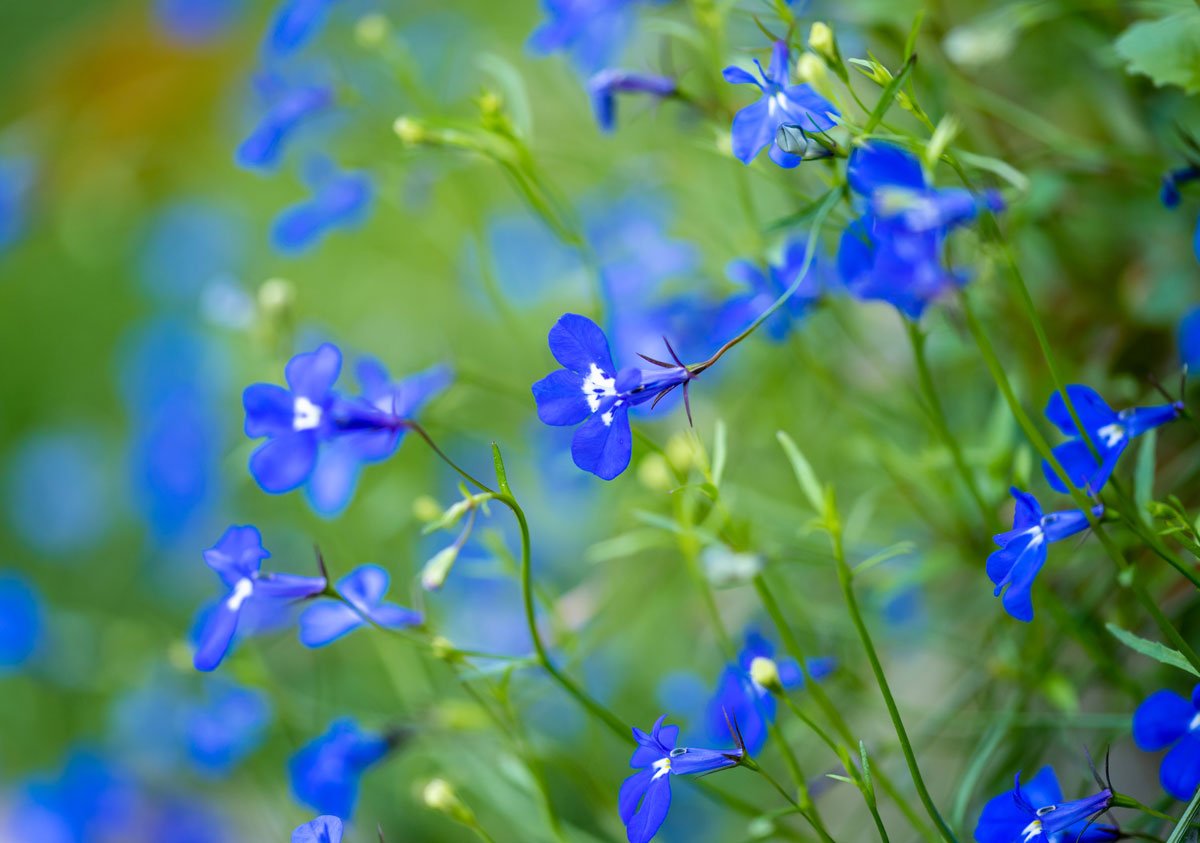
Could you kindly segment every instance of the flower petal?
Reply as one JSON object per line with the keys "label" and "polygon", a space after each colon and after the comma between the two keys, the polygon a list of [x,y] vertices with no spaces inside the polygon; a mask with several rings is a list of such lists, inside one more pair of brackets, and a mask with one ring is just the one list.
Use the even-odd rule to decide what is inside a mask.
{"label": "flower petal", "polygon": [[537,416],[543,423],[558,426],[570,426],[580,423],[592,413],[583,389],[583,376],[564,369],[558,369],[533,384],[532,391],[537,408]]}
{"label": "flower petal", "polygon": [[229,650],[238,623],[239,609],[231,608],[227,600],[223,600],[212,609],[198,637],[193,663],[196,670],[207,672],[215,669],[221,662]]}
{"label": "flower petal", "polygon": [[245,432],[248,437],[254,438],[285,435],[293,431],[295,412],[295,399],[291,392],[279,385],[260,383],[251,385],[243,391],[243,404],[245,412]]}
{"label": "flower petal", "polygon": [[1198,713],[1190,701],[1172,691],[1164,689],[1152,694],[1140,704],[1133,716],[1133,738],[1138,748],[1147,751],[1158,751],[1180,739],[1187,731],[1189,723]]}
{"label": "flower petal", "polygon": [[323,647],[363,625],[365,621],[350,607],[338,602],[329,601],[316,603],[305,610],[299,618],[299,639],[302,644],[311,648]]}
{"label": "flower petal", "polygon": [[749,164],[762,149],[772,142],[779,123],[771,117],[769,100],[766,96],[743,108],[734,117],[731,129],[732,152],[743,163]]}
{"label": "flower petal", "polygon": [[927,186],[919,158],[895,144],[875,141],[856,148],[851,153],[847,166],[847,176],[850,186],[855,192],[868,197],[881,187],[902,187],[923,191]]}
{"label": "flower petal", "polygon": [[294,830],[290,843],[341,843],[343,832],[343,821],[337,817],[329,815],[322,815]]}
{"label": "flower petal", "polygon": [[319,402],[326,397],[336,381],[340,373],[342,358],[340,350],[330,343],[324,343],[313,352],[297,354],[290,360],[285,368],[285,377],[293,392],[297,395]]}
{"label": "flower petal", "polygon": [[733,84],[753,84],[757,86],[761,89],[762,85],[758,79],[751,73],[739,67],[734,66],[730,66],[723,69],[722,74],[725,80]]}
{"label": "flower petal", "polygon": [[1173,748],[1165,755],[1160,768],[1160,781],[1163,787],[1171,796],[1182,801],[1190,799],[1200,784],[1200,739],[1189,733]]}
{"label": "flower petal", "polygon": [[572,442],[572,456],[576,466],[606,480],[611,480],[623,472],[630,463],[632,451],[632,435],[626,406],[619,406],[604,412],[593,413],[576,432]]}
{"label": "flower petal", "polygon": [[257,527],[250,525],[230,525],[215,545],[203,552],[203,557],[207,565],[219,574],[227,586],[233,588],[240,579],[254,577],[260,569],[262,560],[269,558],[271,554],[263,546],[260,532]]}
{"label": "flower petal", "polygon": [[309,478],[315,465],[317,453],[317,440],[313,431],[307,430],[272,439],[260,446],[251,456],[249,463],[250,472],[265,491],[272,493],[283,493],[299,487]]}
{"label": "flower petal", "polygon": [[[1096,391],[1085,385],[1074,384],[1064,387],[1086,431],[1093,432],[1104,426],[1118,421],[1118,416]],[[1055,391],[1050,397],[1045,410],[1045,417],[1065,435],[1074,437],[1081,435],[1072,419],[1061,392]]]}
{"label": "flower petal", "polygon": [[258,576],[254,584],[254,599],[299,599],[316,596],[326,589],[326,580],[322,577],[309,577],[280,573],[270,573]]}
{"label": "flower petal", "polygon": [[607,338],[598,325],[588,318],[576,314],[568,313],[562,316],[550,330],[548,338],[550,349],[555,359],[565,368],[579,375],[587,375],[594,364],[611,377],[616,371],[609,349]]}
{"label": "flower petal", "polygon": [[390,579],[388,572],[379,565],[365,564],[358,567],[342,578],[338,584],[338,592],[365,612],[378,605],[388,590]]}
{"label": "flower petal", "polygon": [[629,843],[648,843],[657,833],[668,813],[671,800],[670,773],[651,780],[645,791],[639,809],[627,823],[627,836]]}

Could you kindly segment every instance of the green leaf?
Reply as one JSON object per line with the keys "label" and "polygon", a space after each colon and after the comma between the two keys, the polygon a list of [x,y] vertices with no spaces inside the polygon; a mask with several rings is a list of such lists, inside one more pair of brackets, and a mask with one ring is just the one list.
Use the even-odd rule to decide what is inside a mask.
{"label": "green leaf", "polygon": [[876,128],[883,119],[890,107],[896,100],[902,86],[914,67],[916,60],[916,56],[911,54],[902,68],[887,84],[883,91],[877,104],[870,115],[864,127],[864,132],[868,134]]}
{"label": "green leaf", "polygon": [[1116,51],[1126,62],[1130,72],[1146,75],[1158,86],[1176,85],[1191,93],[1200,92],[1200,9],[1188,9],[1155,21],[1141,21],[1128,28],[1116,41]]}
{"label": "green leaf", "polygon": [[1192,822],[1200,808],[1200,788],[1198,788],[1172,832],[1166,843],[1183,843],[1191,827]]}
{"label": "green leaf", "polygon": [[1109,622],[1106,627],[1110,633],[1128,647],[1143,655],[1167,665],[1178,668],[1200,678],[1200,674],[1179,652],[1163,644],[1142,638]]}
{"label": "green leaf", "polygon": [[790,437],[782,431],[777,431],[777,437],[787,456],[802,490],[810,504],[819,515],[825,512],[825,497],[820,484],[810,464]]}

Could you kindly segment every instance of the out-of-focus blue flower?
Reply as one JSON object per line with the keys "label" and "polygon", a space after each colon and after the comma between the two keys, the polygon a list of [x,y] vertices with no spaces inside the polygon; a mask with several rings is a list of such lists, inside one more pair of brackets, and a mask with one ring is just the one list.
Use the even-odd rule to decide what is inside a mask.
{"label": "out-of-focus blue flower", "polygon": [[224,363],[213,342],[182,319],[168,317],[135,328],[123,341],[119,377],[131,422],[129,465],[132,482],[132,502],[157,539],[169,542],[178,538],[199,523],[215,502],[219,488],[219,463],[222,455],[221,426],[213,406],[223,378]]}
{"label": "out-of-focus blue flower", "polygon": [[931,301],[965,283],[966,277],[943,268],[942,256],[945,239],[949,232],[973,220],[985,209],[1000,211],[1004,204],[995,190],[976,195],[961,189],[937,189],[927,183],[919,158],[896,145],[873,141],[852,151],[847,170],[849,185],[861,200],[862,216],[850,224],[842,235],[838,257],[839,274],[847,290],[859,299],[888,301],[910,319],[918,319]]}
{"label": "out-of-focus blue flower", "polygon": [[1200,684],[1193,689],[1190,701],[1172,691],[1164,689],[1154,693],[1141,703],[1133,717],[1133,737],[1137,746],[1144,751],[1153,752],[1171,747],[1162,760],[1160,768],[1160,781],[1164,790],[1174,798],[1185,801],[1191,798],[1200,783]]}
{"label": "out-of-focus blue flower", "polygon": [[638,771],[624,780],[619,791],[618,804],[621,820],[626,826],[629,843],[648,843],[655,835],[666,818],[671,802],[670,775],[702,775],[738,765],[745,752],[740,748],[731,750],[717,750],[677,747],[679,726],[663,726],[666,714],[655,722],[650,735],[634,727],[633,733],[638,745],[631,757],[630,766]]}
{"label": "out-of-focus blue flower", "polygon": [[801,157],[784,151],[774,140],[782,124],[797,125],[806,131],[821,132],[833,127],[839,114],[835,107],[807,84],[790,85],[789,51],[786,41],[776,41],[769,67],[766,71],[755,58],[760,78],[736,66],[726,67],[723,72],[726,81],[736,84],[753,84],[763,93],[758,101],[740,110],[734,118],[731,131],[733,154],[744,163],[749,164],[764,147],[770,146],[770,158],[781,167],[792,168],[800,163]]}
{"label": "out-of-focus blue flower", "polygon": [[274,494],[289,491],[307,482],[313,507],[325,515],[341,511],[352,496],[361,464],[385,459],[395,452],[403,438],[406,422],[432,397],[450,383],[451,371],[439,365],[399,381],[392,381],[382,364],[368,357],[359,362],[356,372],[363,394],[349,400],[333,390],[341,370],[341,351],[327,342],[312,352],[295,355],[284,369],[289,389],[271,384],[252,384],[242,393],[246,414],[245,433],[252,438],[269,438],[250,458],[250,471],[263,489]]}
{"label": "out-of-focus blue flower", "polygon": [[32,158],[17,156],[0,156],[0,254],[13,245],[25,230],[27,223],[29,196],[36,178],[36,166]]}
{"label": "out-of-focus blue flower", "polygon": [[33,843],[91,843],[98,840],[131,839],[141,797],[132,782],[98,755],[86,750],[75,750],[68,758],[60,774],[55,778],[32,780],[20,790],[9,818],[9,831],[12,840]]}
{"label": "out-of-focus blue flower", "polygon": [[1017,841],[1043,841],[1047,843],[1098,843],[1119,839],[1120,831],[1112,826],[1093,823],[1094,819],[1107,810],[1114,794],[1106,789],[1083,799],[1063,803],[1061,789],[1053,769],[1045,765],[1024,787],[1020,783],[1020,773],[1015,777],[1013,789],[992,798],[984,808],[974,832],[975,843],[1013,843]]}
{"label": "out-of-focus blue flower", "polygon": [[653,400],[681,385],[685,387],[695,375],[675,360],[675,365],[662,364],[658,370],[615,369],[604,332],[591,320],[575,314],[564,314],[549,332],[549,346],[554,357],[563,367],[535,383],[532,388],[539,419],[548,425],[571,426],[583,423],[572,440],[572,456],[578,467],[606,480],[614,479],[629,465],[632,451],[632,435],[628,418],[629,407]]}
{"label": "out-of-focus blue flower", "polygon": [[41,604],[38,595],[25,579],[13,573],[0,573],[0,675],[19,667],[26,663],[36,650],[41,637],[43,621]]}
{"label": "out-of-focus blue flower", "polygon": [[335,229],[351,227],[364,221],[369,213],[373,192],[372,182],[366,173],[357,171],[348,173],[325,172],[312,183],[313,193],[311,198],[284,210],[276,219],[272,231],[272,241],[279,250],[286,253],[298,253],[314,246]]}
{"label": "out-of-focus blue flower", "polygon": [[315,596],[325,590],[326,582],[323,577],[304,577],[286,574],[261,573],[261,561],[271,555],[262,545],[261,536],[256,526],[235,526],[228,528],[215,545],[204,552],[205,561],[221,578],[230,591],[208,616],[199,635],[193,663],[197,670],[210,671],[218,666],[230,648],[244,604],[248,601],[291,601]]}
{"label": "out-of-focus blue flower", "polygon": [[4,480],[7,515],[14,533],[32,548],[45,555],[68,555],[95,545],[107,531],[114,515],[113,504],[112,472],[106,461],[104,444],[89,433],[64,430],[33,433],[17,443],[10,454]]}
{"label": "out-of-focus blue flower", "polygon": [[530,36],[528,46],[533,52],[544,55],[560,51],[567,53],[580,73],[590,75],[613,63],[617,59],[633,32],[635,20],[634,7],[637,0],[542,0],[542,7],[547,19]]}
{"label": "out-of-focus blue flower", "polygon": [[202,45],[216,40],[227,34],[239,21],[245,10],[245,0],[155,0],[154,12],[158,25],[169,39],[185,45]]}
{"label": "out-of-focus blue flower", "polygon": [[261,692],[223,682],[214,682],[208,686],[205,700],[192,703],[184,709],[183,734],[189,757],[196,768],[205,773],[220,776],[225,776],[262,743],[271,721],[271,710],[268,700]]}
{"label": "out-of-focus blue flower", "polygon": [[1186,313],[1180,322],[1178,330],[1178,342],[1181,364],[1187,367],[1189,371],[1194,372],[1200,371],[1200,306]]}
{"label": "out-of-focus blue flower", "polygon": [[[1001,548],[989,555],[986,565],[987,574],[996,587],[994,593],[997,597],[1007,588],[1001,600],[1008,615],[1028,623],[1033,617],[1031,591],[1034,581],[1047,559],[1048,545],[1085,531],[1089,526],[1087,515],[1078,509],[1043,514],[1040,504],[1033,496],[1014,487],[1010,489],[1015,499],[1013,529],[994,536],[994,542]],[[1097,518],[1103,513],[1103,507],[1098,505],[1092,511]]]}
{"label": "out-of-focus blue flower", "polygon": [[[1181,197],[1180,188],[1187,184],[1200,178],[1200,166],[1191,165],[1168,172],[1163,177],[1160,194],[1161,203],[1169,209],[1174,209],[1181,203]],[[1200,219],[1198,219],[1194,234],[1193,246],[1197,259],[1200,260]]]}
{"label": "out-of-focus blue flower", "polygon": [[[768,725],[774,721],[777,711],[777,701],[768,689],[754,681],[751,676],[751,666],[756,658],[774,659],[775,646],[759,633],[752,631],[747,633],[745,645],[739,654],[737,663],[726,666],[719,679],[717,689],[707,705],[706,718],[710,738],[718,741],[735,740],[728,724],[733,723],[740,733],[745,750],[752,756],[760,752],[768,737]],[[788,690],[804,688],[804,674],[798,662],[790,658],[775,660],[781,685]],[[837,664],[832,658],[813,658],[806,665],[810,676],[817,681],[829,675]]]}
{"label": "out-of-focus blue flower", "polygon": [[[1066,390],[1087,438],[1081,435],[1060,392],[1054,392],[1045,409],[1046,418],[1072,440],[1054,447],[1053,453],[1074,486],[1093,494],[1099,493],[1112,473],[1120,456],[1133,438],[1178,418],[1183,410],[1182,402],[1143,408],[1131,408],[1114,412],[1098,393],[1085,385],[1067,385]],[[1043,471],[1049,484],[1057,491],[1065,493],[1068,489],[1047,462],[1043,460]],[[1087,440],[1098,453],[1094,456]]]}
{"label": "out-of-focus blue flower", "polygon": [[[804,265],[806,241],[794,238],[785,245],[782,265],[768,265],[766,271],[750,261],[736,260],[729,264],[726,271],[729,278],[745,288],[745,292],[737,294],[726,300],[717,318],[717,337],[721,339],[732,338],[750,325],[796,282]],[[784,340],[792,329],[815,305],[824,291],[820,278],[819,262],[815,257],[799,286],[781,307],[764,324],[767,336],[778,342]]]}
{"label": "out-of-focus blue flower", "polygon": [[660,99],[674,95],[677,88],[674,78],[659,75],[645,74],[613,68],[607,68],[592,75],[587,84],[597,122],[602,131],[611,132],[615,126],[616,114],[616,94],[629,92],[649,94]]}
{"label": "out-of-focus blue flower", "polygon": [[268,32],[266,46],[268,52],[276,56],[284,56],[299,50],[319,34],[324,25],[330,10],[336,0],[283,0],[278,7]]}
{"label": "out-of-focus blue flower", "polygon": [[185,200],[168,205],[154,216],[145,235],[137,261],[138,277],[143,287],[157,298],[167,301],[194,304],[207,286],[237,273],[244,263],[246,251],[245,225],[233,214],[215,203],[201,200]]}
{"label": "out-of-focus blue flower", "polygon": [[154,843],[227,843],[237,837],[229,826],[227,819],[208,804],[197,799],[177,796],[164,800],[155,807],[152,818],[145,823],[147,827],[145,839]]}
{"label": "out-of-focus blue flower", "polygon": [[236,153],[236,161],[240,166],[250,169],[270,169],[277,165],[290,138],[301,126],[333,104],[334,98],[332,89],[318,85],[286,86],[276,80],[268,80],[263,82],[263,87],[269,90],[271,102],[258,124],[239,146]]}
{"label": "out-of-focus blue flower", "polygon": [[421,624],[423,620],[421,613],[395,604],[381,602],[388,589],[390,577],[386,570],[376,565],[361,565],[338,582],[338,591],[348,603],[329,601],[318,602],[306,609],[300,618],[300,641],[306,646],[314,648],[324,646],[369,622],[393,630]]}
{"label": "out-of-focus blue flower", "polygon": [[342,820],[335,816],[323,815],[296,828],[291,839],[291,843],[341,843],[343,832],[343,825]]}
{"label": "out-of-focus blue flower", "polygon": [[321,813],[347,818],[351,818],[357,798],[360,779],[367,769],[384,758],[394,745],[387,737],[362,732],[352,720],[342,719],[332,723],[327,732],[300,749],[289,761],[288,767],[293,794],[300,802]]}

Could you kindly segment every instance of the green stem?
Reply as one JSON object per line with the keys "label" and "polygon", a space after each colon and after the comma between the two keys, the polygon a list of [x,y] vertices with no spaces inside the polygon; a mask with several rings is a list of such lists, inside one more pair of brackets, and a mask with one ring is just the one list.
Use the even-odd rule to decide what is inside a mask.
{"label": "green stem", "polygon": [[992,531],[995,527],[993,510],[988,507],[966,462],[957,440],[950,429],[946,415],[932,378],[925,353],[925,335],[917,323],[903,316],[918,373],[921,392],[935,427],[949,453],[963,483],[979,510],[984,523]]}
{"label": "green stem", "polygon": [[1168,839],[1165,843],[1182,843],[1191,828],[1192,822],[1200,808],[1200,787],[1195,792]]}
{"label": "green stem", "polygon": [[[773,594],[767,584],[763,575],[759,574],[754,579],[754,585],[762,603],[778,632],[785,648],[799,664],[805,680],[805,688],[841,737],[853,745],[857,740],[841,712],[818,683],[814,681],[808,670],[806,656],[798,641],[792,633]],[[932,830],[921,818],[887,775],[881,770],[876,770],[872,775],[919,834],[927,838],[932,836]]]}
{"label": "green stem", "polygon": [[[846,559],[842,541],[840,525],[830,523],[828,527],[833,551],[837,565],[839,582],[851,617],[886,705],[919,798],[942,838],[949,843],[957,843],[957,839],[938,811],[926,786],[915,755],[889,684],[860,610],[852,583],[853,573]],[[835,516],[831,515],[828,520],[833,521]]]}

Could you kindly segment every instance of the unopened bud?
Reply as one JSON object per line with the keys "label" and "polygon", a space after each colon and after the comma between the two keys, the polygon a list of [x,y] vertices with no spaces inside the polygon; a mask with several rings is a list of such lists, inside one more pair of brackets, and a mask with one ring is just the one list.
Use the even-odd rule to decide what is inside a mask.
{"label": "unopened bud", "polygon": [[814,138],[796,124],[782,123],[776,133],[775,143],[785,152],[795,155],[800,156],[802,160],[810,160],[829,157],[833,154],[831,149]]}
{"label": "unopened bud", "polygon": [[423,588],[428,591],[437,591],[442,587],[458,556],[459,550],[458,545],[452,545],[439,552],[426,563],[422,570],[421,579]]}
{"label": "unopened bud", "polygon": [[431,522],[441,517],[442,513],[442,508],[438,501],[432,497],[427,495],[423,495],[416,498],[413,502],[412,510],[415,517],[419,520],[426,523]]}
{"label": "unopened bud", "polygon": [[260,286],[258,293],[258,304],[263,314],[269,318],[274,318],[289,313],[294,305],[295,299],[295,288],[290,281],[280,278],[270,278]]}
{"label": "unopened bud", "polygon": [[422,791],[422,798],[427,807],[444,814],[465,825],[475,825],[475,818],[470,809],[459,799],[452,786],[445,779],[436,778],[426,784]]}
{"label": "unopened bud", "polygon": [[355,28],[355,38],[360,47],[367,48],[377,47],[383,43],[390,31],[390,24],[386,16],[380,13],[370,13],[358,19]]}
{"label": "unopened bud", "polygon": [[831,62],[838,62],[838,52],[833,31],[828,24],[819,21],[812,24],[808,38],[809,47],[820,56]]}
{"label": "unopened bud", "polygon": [[773,693],[781,693],[783,689],[776,662],[772,659],[760,656],[753,659],[750,666],[750,675],[753,682]]}
{"label": "unopened bud", "polygon": [[694,461],[694,454],[693,445],[686,434],[677,434],[669,439],[665,448],[665,453],[670,464],[678,471],[685,472],[689,470]]}
{"label": "unopened bud", "polygon": [[439,660],[448,661],[454,661],[458,659],[459,653],[450,640],[442,636],[436,636],[431,640],[430,645],[433,656]]}
{"label": "unopened bud", "polygon": [[668,463],[664,457],[657,453],[652,453],[643,458],[639,463],[637,473],[639,481],[648,488],[657,491],[668,491],[675,486]]}
{"label": "unopened bud", "polygon": [[828,80],[828,72],[826,64],[815,54],[807,52],[802,52],[797,61],[795,74],[798,81],[807,83],[818,89],[824,88]]}
{"label": "unopened bud", "polygon": [[400,116],[393,122],[393,130],[399,139],[406,145],[417,145],[423,142],[427,136],[425,128],[420,122],[405,116]]}

